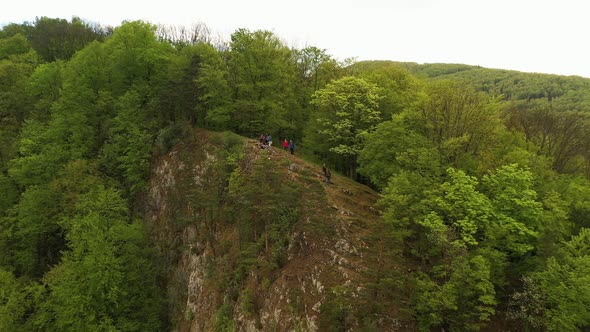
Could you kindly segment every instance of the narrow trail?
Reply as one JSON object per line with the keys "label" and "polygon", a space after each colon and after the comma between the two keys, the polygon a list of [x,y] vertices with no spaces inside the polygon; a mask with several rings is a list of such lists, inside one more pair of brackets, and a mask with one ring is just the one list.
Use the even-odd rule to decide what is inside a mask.
{"label": "narrow trail", "polygon": [[[331,207],[339,212],[342,217],[350,217],[375,220],[379,213],[375,206],[378,200],[379,194],[370,188],[347,177],[333,172],[331,178],[331,184],[325,184],[325,178],[320,165],[313,163],[302,158],[297,155],[297,149],[292,156],[289,150],[285,150],[281,147],[272,147],[269,149],[260,149],[259,142],[254,139],[249,139],[248,144],[258,149],[261,153],[266,152],[277,169],[286,170],[288,176],[292,178],[296,177],[297,173],[306,172],[322,186]],[[347,209],[342,208],[346,205]]]}

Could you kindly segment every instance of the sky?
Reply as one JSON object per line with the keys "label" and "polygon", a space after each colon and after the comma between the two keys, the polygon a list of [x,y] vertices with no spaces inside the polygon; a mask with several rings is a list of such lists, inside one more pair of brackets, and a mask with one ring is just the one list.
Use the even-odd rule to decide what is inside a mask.
{"label": "sky", "polygon": [[157,24],[189,26],[204,22],[215,34],[226,38],[238,28],[271,30],[290,47],[317,46],[339,60],[354,58],[358,60],[387,60],[423,63],[457,63],[523,71],[590,77],[590,1],[586,0],[332,0],[300,0],[296,1],[266,0],[192,0],[141,1],[111,0],[94,1],[66,0],[21,0],[4,7],[0,13],[0,24],[30,22],[41,16],[70,19],[75,16],[88,21],[116,27],[126,20],[142,20]]}

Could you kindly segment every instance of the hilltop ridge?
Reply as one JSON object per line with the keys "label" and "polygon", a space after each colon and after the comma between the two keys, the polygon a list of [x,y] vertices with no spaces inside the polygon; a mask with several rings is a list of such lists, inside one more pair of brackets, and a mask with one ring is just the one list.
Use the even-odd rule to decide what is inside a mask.
{"label": "hilltop ridge", "polygon": [[[352,305],[352,300],[342,308],[343,312],[331,312],[321,306],[330,301],[347,303],[347,298],[358,297],[369,282],[373,282],[370,271],[374,271],[374,250],[365,239],[377,236],[378,212],[374,206],[378,197],[375,191],[336,173],[330,186],[322,182],[321,167],[279,149],[261,150],[255,140],[238,138],[234,134],[210,132],[199,129],[157,161],[150,183],[146,220],[151,226],[152,237],[167,262],[169,296],[174,298],[171,304],[180,330],[204,331],[231,325],[239,330],[290,330],[294,329],[317,330],[345,314],[347,326],[360,326],[360,308]],[[287,232],[280,242],[274,242],[265,250],[260,228],[257,239],[251,240],[256,252],[245,258],[249,240],[237,229],[246,227],[248,215],[240,214],[241,221],[229,221],[232,207],[227,206],[211,220],[195,211],[191,198],[195,196],[194,187],[201,193],[209,191],[204,182],[215,182],[211,176],[216,163],[221,159],[230,139],[244,150],[241,161],[229,177],[228,188],[236,184],[231,183],[239,172],[247,182],[256,177],[256,164],[264,163],[265,171],[278,176],[280,188],[289,187],[298,192],[287,206],[297,206],[297,217],[283,231]],[[401,321],[393,302],[385,315],[373,319],[382,327],[392,331],[410,323]],[[283,215],[278,211],[276,215],[271,215],[265,228],[268,233]],[[242,272],[242,278],[220,283],[228,274]],[[243,181],[237,195],[244,195],[249,190]],[[210,237],[205,234],[212,229],[203,225],[209,222],[216,224]],[[261,199],[258,203],[262,205],[272,205],[278,202]],[[280,253],[284,256],[277,265],[272,258]]]}

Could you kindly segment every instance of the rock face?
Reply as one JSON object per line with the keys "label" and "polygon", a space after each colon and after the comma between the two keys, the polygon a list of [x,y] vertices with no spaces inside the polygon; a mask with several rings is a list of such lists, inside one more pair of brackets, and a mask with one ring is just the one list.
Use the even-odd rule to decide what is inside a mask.
{"label": "rock face", "polygon": [[[298,221],[290,228],[285,247],[285,262],[271,272],[272,278],[263,277],[255,268],[248,272],[233,293],[220,288],[218,280],[223,277],[212,273],[215,265],[225,262],[220,252],[225,250],[226,258],[232,252],[220,244],[237,232],[232,223],[224,223],[199,211],[194,197],[206,197],[213,184],[225,183],[214,179],[219,164],[221,149],[210,144],[212,133],[197,132],[189,141],[182,143],[156,161],[146,201],[146,221],[150,226],[152,238],[165,263],[171,316],[177,331],[214,331],[222,326],[240,331],[316,331],[321,329],[321,306],[335,290],[345,289],[353,299],[363,287],[365,280],[364,271],[370,268],[364,258],[369,247],[363,240],[379,217],[372,206],[378,197],[374,192],[345,178],[334,176],[332,185],[324,185],[317,167],[280,150],[260,151],[254,142],[245,142],[242,169],[262,155],[271,159],[273,172],[278,172],[282,181],[293,181],[302,188],[303,202]],[[379,318],[382,323],[379,328],[385,330],[402,330],[402,326],[394,317]],[[346,329],[354,330],[357,322],[351,321]]]}

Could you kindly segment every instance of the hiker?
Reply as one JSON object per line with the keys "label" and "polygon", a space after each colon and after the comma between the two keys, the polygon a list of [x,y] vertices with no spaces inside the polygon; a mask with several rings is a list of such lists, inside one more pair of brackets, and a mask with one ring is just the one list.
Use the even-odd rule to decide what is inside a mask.
{"label": "hiker", "polygon": [[330,170],[326,169],[325,178],[326,176],[326,184],[330,184],[331,174]]}
{"label": "hiker", "polygon": [[261,134],[259,138],[260,148],[261,149],[265,149],[267,143],[266,142],[266,136],[263,134]]}
{"label": "hiker", "polygon": [[295,144],[291,139],[289,142],[289,147],[291,155],[293,155],[294,154]]}
{"label": "hiker", "polygon": [[286,138],[285,138],[283,142],[283,147],[285,151],[288,149],[289,144]]}
{"label": "hiker", "polygon": [[324,162],[322,166],[322,171],[324,175],[325,177],[327,173],[326,172],[327,170],[326,165]]}
{"label": "hiker", "polygon": [[267,136],[268,144],[269,149],[272,145],[272,136],[270,134]]}
{"label": "hiker", "polygon": [[260,144],[260,148],[263,149],[266,147],[266,136],[263,135],[265,134],[260,134],[260,139],[259,137]]}

